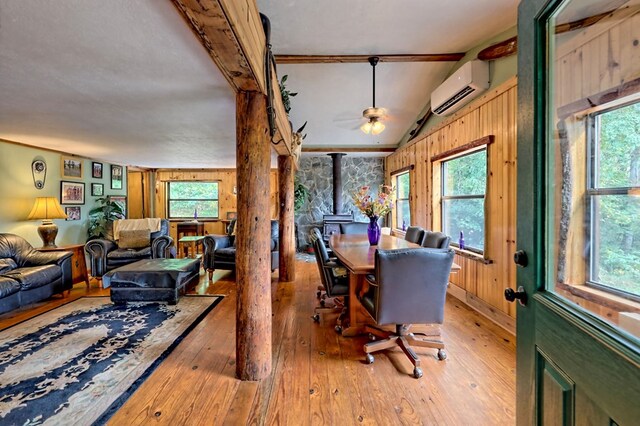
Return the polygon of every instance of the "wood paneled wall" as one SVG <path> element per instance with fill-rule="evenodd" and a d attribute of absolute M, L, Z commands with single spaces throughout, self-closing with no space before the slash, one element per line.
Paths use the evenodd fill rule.
<path fill-rule="evenodd" d="M 517 81 L 514 77 L 478 99 L 448 119 L 419 140 L 403 146 L 386 159 L 386 181 L 390 182 L 392 172 L 414 165 L 410 173 L 411 189 L 410 201 L 412 224 L 435 230 L 440 230 L 439 170 L 433 171 L 439 165 L 431 161 L 432 157 L 490 135 L 494 135 L 494 142 L 488 147 L 488 169 L 486 201 L 486 233 L 485 256 L 488 261 L 473 255 L 457 254 L 455 261 L 463 269 L 452 277 L 451 293 L 458 297 L 510 330 L 514 331 L 515 305 L 506 302 L 503 295 L 504 289 L 515 285 L 515 267 L 512 258 L 516 245 L 516 107 L 517 103 L 516 90 Z"/>

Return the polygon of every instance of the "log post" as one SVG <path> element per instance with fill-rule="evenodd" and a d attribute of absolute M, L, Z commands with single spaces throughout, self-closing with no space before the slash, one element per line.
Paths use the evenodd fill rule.
<path fill-rule="evenodd" d="M 278 158 L 278 169 L 279 201 L 280 205 L 279 212 L 279 280 L 289 282 L 295 280 L 295 257 L 294 212 L 294 157 L 281 155 Z"/>
<path fill-rule="evenodd" d="M 271 144 L 269 138 L 265 96 L 258 92 L 238 92 L 236 99 L 237 171 L 237 195 L 238 215 L 236 237 L 237 316 L 236 321 L 236 376 L 241 380 L 258 380 L 268 377 L 271 371 L 272 357 L 272 332 L 270 230 L 270 154 Z"/>

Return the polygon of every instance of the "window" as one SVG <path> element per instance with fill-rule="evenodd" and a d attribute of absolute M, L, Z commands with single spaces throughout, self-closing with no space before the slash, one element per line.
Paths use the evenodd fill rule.
<path fill-rule="evenodd" d="M 168 218 L 218 218 L 219 214 L 218 189 L 218 182 L 177 181 L 168 183 Z"/>
<path fill-rule="evenodd" d="M 640 102 L 599 111 L 590 116 L 590 143 L 588 192 L 590 211 L 590 283 L 640 297 Z"/>
<path fill-rule="evenodd" d="M 396 204 L 396 209 L 395 228 L 405 230 L 411 223 L 409 198 L 410 194 L 410 179 L 409 171 L 394 176 L 395 180 L 395 185 L 397 189 Z"/>
<path fill-rule="evenodd" d="M 481 253 L 484 251 L 485 222 L 484 209 L 486 185 L 487 163 L 487 149 L 483 148 L 442 162 L 442 196 L 441 203 L 443 232 L 452 237 L 452 245 L 459 246 L 459 238 L 462 232 L 465 249 Z"/>

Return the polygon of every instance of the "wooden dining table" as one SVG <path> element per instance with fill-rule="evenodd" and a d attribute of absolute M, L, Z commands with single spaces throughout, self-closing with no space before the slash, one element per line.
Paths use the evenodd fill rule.
<path fill-rule="evenodd" d="M 391 235 L 381 235 L 378 245 L 370 245 L 367 235 L 353 234 L 332 234 L 329 240 L 329 244 L 335 255 L 346 268 L 349 275 L 349 299 L 348 303 L 349 323 L 342 331 L 342 336 L 355 336 L 363 333 L 366 322 L 358 319 L 361 308 L 358 298 L 358 292 L 365 291 L 365 275 L 375 273 L 375 255 L 376 249 L 385 249 L 418 248 L 422 246 Z M 460 271 L 460 266 L 454 263 L 450 272 L 454 273 Z"/>

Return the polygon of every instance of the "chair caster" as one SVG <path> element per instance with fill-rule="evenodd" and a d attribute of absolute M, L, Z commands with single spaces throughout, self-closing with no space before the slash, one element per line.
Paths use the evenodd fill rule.
<path fill-rule="evenodd" d="M 316 295 L 317 299 L 320 299 L 321 297 L 321 291 L 317 291 Z"/>
<path fill-rule="evenodd" d="M 320 321 L 320 319 L 319 314 L 316 314 L 311 317 L 315 323 L 319 323 Z"/>
<path fill-rule="evenodd" d="M 372 333 L 369 333 L 368 336 L 369 341 L 375 341 L 377 337 Z"/>
<path fill-rule="evenodd" d="M 421 378 L 423 375 L 423 373 L 421 369 L 417 367 L 415 367 L 413 371 L 413 377 L 417 379 Z"/>
<path fill-rule="evenodd" d="M 324 299 L 320 300 L 320 306 L 324 308 L 326 303 Z"/>
<path fill-rule="evenodd" d="M 365 361 L 368 364 L 372 364 L 374 363 L 374 359 L 373 355 L 369 354 L 366 354 Z"/>
<path fill-rule="evenodd" d="M 443 349 L 439 349 L 437 353 L 437 356 L 440 361 L 445 360 L 447 358 L 447 354 L 446 353 Z"/>
<path fill-rule="evenodd" d="M 340 334 L 342 333 L 343 329 L 341 325 L 336 325 L 335 328 L 334 328 L 337 333 Z"/>

